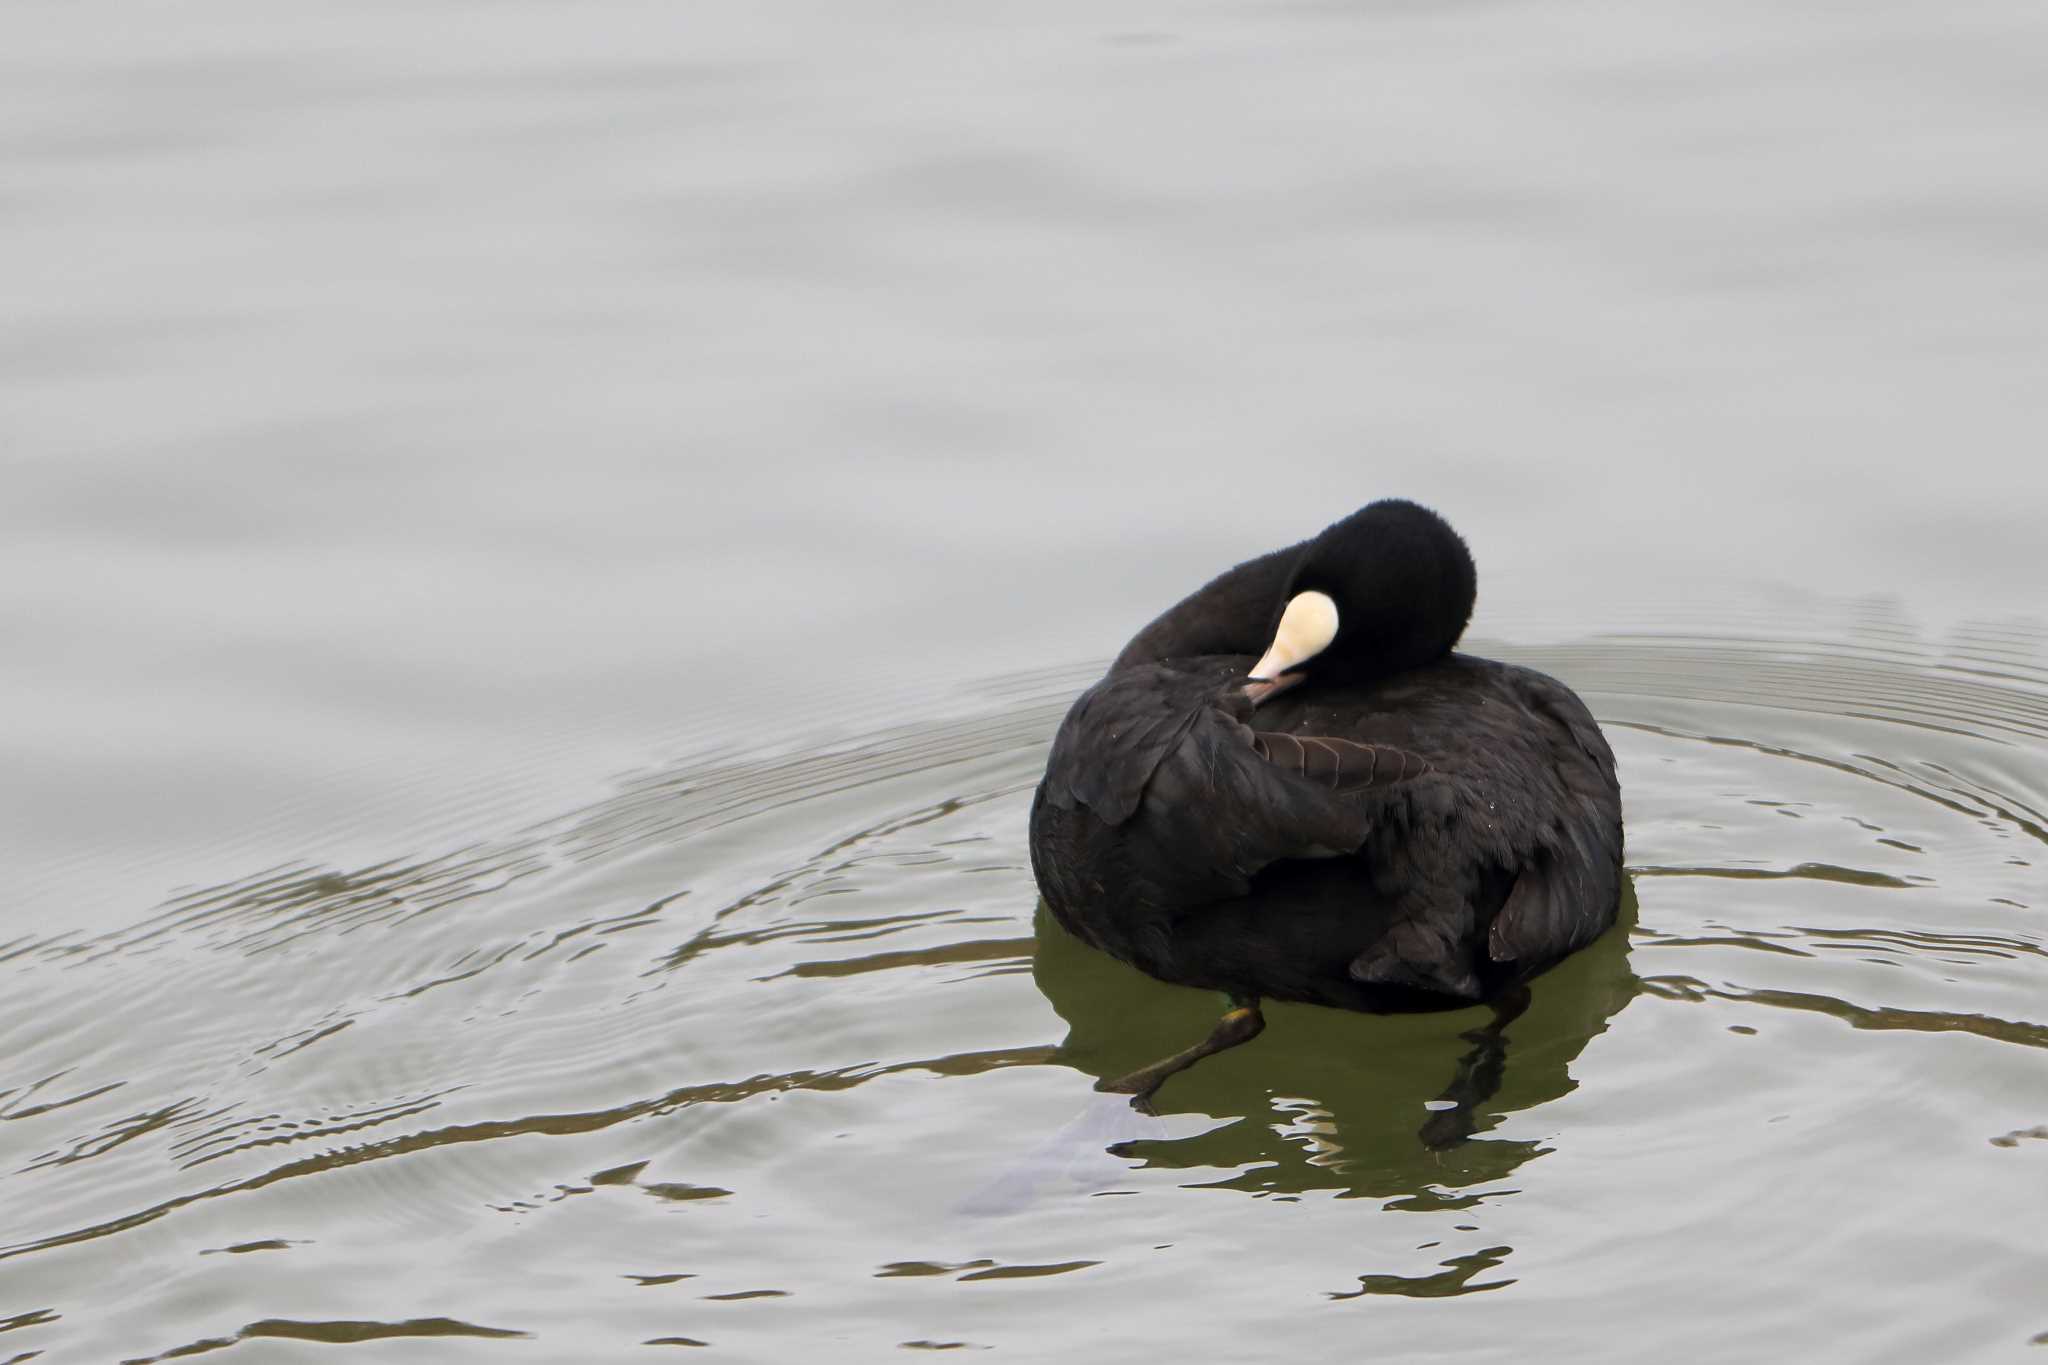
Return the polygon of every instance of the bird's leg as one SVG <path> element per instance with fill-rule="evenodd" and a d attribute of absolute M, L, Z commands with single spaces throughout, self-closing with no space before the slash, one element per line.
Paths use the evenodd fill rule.
<path fill-rule="evenodd" d="M 1530 1006 L 1531 994 L 1527 984 L 1518 984 L 1492 1002 L 1493 1017 L 1483 1026 L 1460 1035 L 1475 1046 L 1461 1058 L 1455 1075 L 1438 1100 L 1451 1102 L 1451 1107 L 1433 1111 L 1418 1133 L 1423 1143 L 1432 1150 L 1443 1151 L 1468 1139 L 1476 1128 L 1475 1108 L 1497 1094 L 1504 1076 L 1507 1046 L 1504 1030 Z"/>
<path fill-rule="evenodd" d="M 1151 1097 L 1166 1080 L 1204 1058 L 1252 1040 L 1264 1029 L 1264 1023 L 1257 997 L 1232 994 L 1232 1007 L 1220 1020 L 1207 1038 L 1196 1045 L 1115 1079 L 1099 1081 L 1095 1088 L 1099 1091 L 1130 1094 L 1132 1107 L 1149 1114 Z"/>

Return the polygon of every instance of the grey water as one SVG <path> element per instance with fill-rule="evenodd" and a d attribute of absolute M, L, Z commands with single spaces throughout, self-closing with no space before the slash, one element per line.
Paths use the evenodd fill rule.
<path fill-rule="evenodd" d="M 2019 2 L 1819 8 L 1562 3 L 263 5 L 210 0 L 178 8 L 17 3 L 0 18 L 0 1361 L 634 1359 L 660 1347 L 743 1361 L 947 1350 L 1102 1361 L 1328 1354 L 1467 1360 L 2026 1361 L 2048 1345 L 2048 627 L 2043 620 L 2048 410 L 2048 15 Z M 1148 616 L 1216 571 L 1387 493 L 1436 505 L 1473 543 L 1482 585 L 1470 647 L 1549 670 L 1583 691 L 1621 757 L 1632 886 L 1624 926 L 1540 981 L 1489 1097 L 1458 1109 L 1478 1013 L 1410 1020 L 1275 1007 L 1265 1037 L 1171 1082 L 1148 1120 L 1089 1087 L 1204 1034 L 1218 1002 L 1134 975 L 1043 922 L 1023 849 L 1028 797 L 1063 707 Z"/>

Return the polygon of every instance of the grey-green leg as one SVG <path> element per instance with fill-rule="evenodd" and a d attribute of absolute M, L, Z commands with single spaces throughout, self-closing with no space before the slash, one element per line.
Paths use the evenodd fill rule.
<path fill-rule="evenodd" d="M 1250 1041 L 1261 1033 L 1265 1024 L 1256 998 L 1232 995 L 1232 1006 L 1203 1042 L 1118 1078 L 1098 1082 L 1096 1089 L 1105 1092 L 1130 1094 L 1132 1107 L 1150 1113 L 1150 1098 L 1166 1080 L 1206 1057 Z"/>

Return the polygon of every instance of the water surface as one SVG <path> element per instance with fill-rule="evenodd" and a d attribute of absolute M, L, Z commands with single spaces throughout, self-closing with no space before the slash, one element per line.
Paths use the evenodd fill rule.
<path fill-rule="evenodd" d="M 2048 1338 L 2043 883 L 2048 725 L 2039 528 L 2048 522 L 2048 182 L 2039 175 L 2048 20 L 2021 0 L 1800 11 L 1767 4 L 692 4 L 88 4 L 0 14 L 0 848 L 0 1360 L 640 1358 L 657 1349 L 759 1361 L 981 1348 L 1023 1359 L 1395 1358 L 1944 1361 L 2031 1359 Z M 1460 1036 L 1484 1016 L 1386 1020 L 1276 1007 L 1266 1037 L 1171 1083 L 1150 1123 L 1093 1094 L 1091 1082 L 1200 1037 L 1217 1002 L 1139 978 L 1044 926 L 1024 858 L 1024 812 L 1058 714 L 1132 629 L 1213 572 L 1390 492 L 1436 504 L 1471 538 L 1482 574 L 1476 646 L 1553 671 L 1584 691 L 1622 758 L 1633 896 L 1627 924 L 1543 980 L 1499 1058 Z"/>
<path fill-rule="evenodd" d="M 1649 636 L 1507 652 L 1573 679 L 1615 741 L 1627 785 L 1632 898 L 1623 926 L 1539 981 L 1496 1082 L 1451 1132 L 1479 1013 L 1388 1019 L 1276 1006 L 1265 1037 L 1171 1082 L 1149 1121 L 1089 1084 L 1200 1036 L 1218 1002 L 1152 982 L 1066 938 L 1040 914 L 1023 854 L 1025 811 L 1051 729 L 1083 671 L 1004 678 L 954 696 L 949 717 L 684 762 L 638 775 L 597 805 L 442 856 L 356 867 L 288 866 L 185 894 L 126 931 L 9 945 L 6 1276 L 23 1342 L 81 1359 L 151 1359 L 260 1341 L 409 1341 L 402 1359 L 433 1359 L 517 1338 L 554 1360 L 683 1340 L 758 1360 L 826 1341 L 860 1359 L 927 1344 L 1114 1359 L 1215 1347 L 1311 1352 L 1366 1331 L 1389 1353 L 1566 1354 L 1594 1323 L 1635 1341 L 1648 1332 L 1709 1358 L 1933 1359 L 1990 1358 L 2048 1328 L 2039 1289 L 2045 1124 L 2039 869 L 2048 840 L 2048 673 L 2027 637 L 1986 637 L 1941 656 L 1868 632 L 1831 645 Z"/>

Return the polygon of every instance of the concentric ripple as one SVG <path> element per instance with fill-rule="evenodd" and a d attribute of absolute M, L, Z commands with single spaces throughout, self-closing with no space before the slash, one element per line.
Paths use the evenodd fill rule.
<path fill-rule="evenodd" d="M 989 1346 L 1030 1354 L 1311 1350 L 1376 1301 L 1376 1347 L 1564 1343 L 1565 1308 L 1615 1303 L 1766 1356 L 1775 1331 L 1833 1314 L 1842 1358 L 1881 1358 L 1907 1340 L 1867 1315 L 1873 1293 L 1916 1303 L 1911 1337 L 2002 1350 L 2048 1327 L 2035 1289 L 2048 1153 L 2048 929 L 2048 674 L 2031 627 L 1974 627 L 1937 646 L 1881 620 L 1820 640 L 1639 634 L 1492 652 L 1556 672 L 1588 696 L 1623 762 L 1633 893 L 1628 925 L 1544 978 L 1502 1050 L 1463 1036 L 1483 1015 L 1384 1019 L 1278 1007 L 1266 1037 L 1172 1082 L 1153 1121 L 1092 1093 L 1091 1081 L 1187 1044 L 1209 1027 L 1215 1001 L 1151 982 L 1062 937 L 1036 914 L 1023 821 L 1052 727 L 1093 667 L 999 678 L 860 732 L 792 733 L 631 776 L 605 801 L 539 826 L 356 868 L 279 866 L 181 895 L 124 931 L 89 940 L 23 934 L 1 946 L 0 1357 L 157 1360 L 287 1339 L 434 1355 L 501 1338 L 524 1358 L 576 1359 L 638 1344 L 706 1345 L 769 1360 L 795 1342 L 839 1339 L 853 1354 Z"/>

